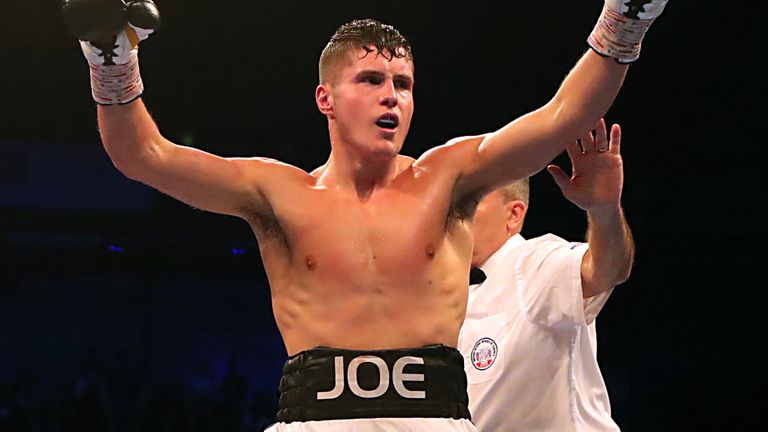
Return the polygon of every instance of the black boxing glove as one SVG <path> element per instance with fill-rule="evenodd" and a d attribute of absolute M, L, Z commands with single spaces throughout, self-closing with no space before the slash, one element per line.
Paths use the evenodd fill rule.
<path fill-rule="evenodd" d="M 159 10 L 156 5 L 152 0 L 135 0 L 133 1 L 128 1 L 126 9 L 126 16 L 128 23 L 135 27 L 147 30 L 156 31 L 159 29 L 161 22 Z"/>
<path fill-rule="evenodd" d="M 81 40 L 90 41 L 104 40 L 118 34 L 127 25 L 126 12 L 126 4 L 121 0 L 62 0 L 61 5 L 63 19 L 68 30 L 76 37 Z"/>
<path fill-rule="evenodd" d="M 64 22 L 69 31 L 80 40 L 91 41 L 103 41 L 120 33 L 128 24 L 141 29 L 156 31 L 160 25 L 160 14 L 158 8 L 152 0 L 130 0 L 126 3 L 122 0 L 62 0 L 61 5 Z"/>
<path fill-rule="evenodd" d="M 131 102 L 141 96 L 144 88 L 139 71 L 138 58 L 138 45 L 160 26 L 160 15 L 157 7 L 152 0 L 136 0 L 125 3 L 121 0 L 62 0 L 62 11 L 66 25 L 71 32 L 80 39 L 81 48 L 90 66 L 92 94 L 95 101 L 102 105 L 123 104 Z"/>

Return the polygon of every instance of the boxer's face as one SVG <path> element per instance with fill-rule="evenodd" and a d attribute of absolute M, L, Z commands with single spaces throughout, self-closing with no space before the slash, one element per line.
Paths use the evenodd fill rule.
<path fill-rule="evenodd" d="M 349 53 L 347 61 L 340 61 L 332 82 L 327 84 L 329 92 L 329 104 L 332 109 L 329 119 L 334 122 L 338 136 L 344 144 L 353 146 L 369 157 L 378 158 L 390 158 L 399 153 L 409 129 L 414 107 L 413 92 L 413 63 L 405 58 L 389 58 L 375 53 L 367 53 L 362 48 Z"/>

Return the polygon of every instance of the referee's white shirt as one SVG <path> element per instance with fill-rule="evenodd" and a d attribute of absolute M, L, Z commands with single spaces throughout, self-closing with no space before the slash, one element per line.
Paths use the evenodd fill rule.
<path fill-rule="evenodd" d="M 480 432 L 541 431 L 565 432 L 570 431 L 619 431 L 618 427 L 611 417 L 608 395 L 596 358 L 595 318 L 609 296 L 610 291 L 588 299 L 583 298 L 581 284 L 581 260 L 589 245 L 581 243 L 570 243 L 552 234 L 527 240 L 518 234 L 512 237 L 481 266 L 487 277 L 482 284 L 470 286 L 467 315 L 459 336 L 459 349 L 464 356 L 472 418 Z"/>

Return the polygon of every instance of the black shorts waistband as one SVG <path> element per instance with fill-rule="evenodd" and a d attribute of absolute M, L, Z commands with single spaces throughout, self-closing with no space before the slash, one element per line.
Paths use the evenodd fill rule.
<path fill-rule="evenodd" d="M 462 355 L 455 349 L 442 345 L 432 345 L 419 348 L 384 350 L 350 350 L 319 347 L 305 351 L 290 357 L 283 368 L 283 376 L 280 382 L 280 397 L 277 421 L 284 422 L 364 418 L 411 417 L 471 419 L 468 407 L 467 384 Z"/>

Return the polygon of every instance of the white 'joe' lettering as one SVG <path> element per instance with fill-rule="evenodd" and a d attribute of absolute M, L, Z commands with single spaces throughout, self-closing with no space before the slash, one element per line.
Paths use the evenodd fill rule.
<path fill-rule="evenodd" d="M 424 364 L 423 358 L 410 356 L 399 358 L 396 362 L 393 369 L 393 383 L 396 390 L 402 397 L 412 399 L 426 399 L 426 391 L 412 391 L 407 389 L 404 384 L 404 381 L 419 382 L 424 382 L 424 374 L 407 374 L 402 372 L 407 364 Z"/>

